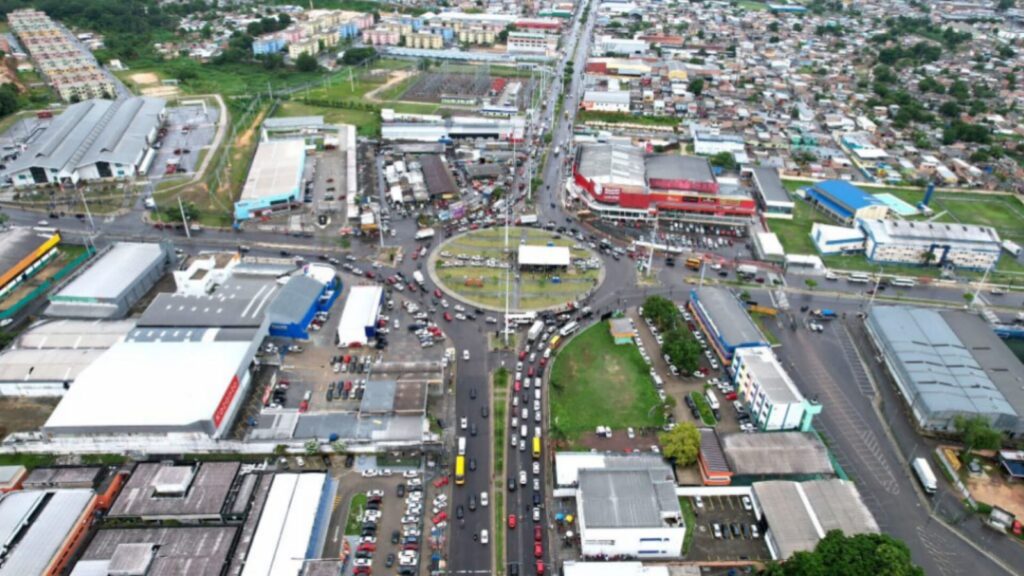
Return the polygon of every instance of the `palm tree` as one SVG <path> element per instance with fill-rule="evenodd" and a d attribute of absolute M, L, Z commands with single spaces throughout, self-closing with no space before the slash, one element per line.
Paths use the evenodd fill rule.
<path fill-rule="evenodd" d="M 924 252 L 921 257 L 923 265 L 927 266 L 933 263 L 937 258 L 934 252 L 929 250 Z"/>

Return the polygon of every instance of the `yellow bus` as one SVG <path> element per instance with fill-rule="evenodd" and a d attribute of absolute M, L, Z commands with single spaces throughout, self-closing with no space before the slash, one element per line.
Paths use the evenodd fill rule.
<path fill-rule="evenodd" d="M 700 270 L 702 262 L 699 258 L 692 257 L 687 259 L 685 264 L 686 268 L 693 270 Z"/>
<path fill-rule="evenodd" d="M 551 340 L 550 342 L 550 346 L 549 346 L 552 350 L 556 349 L 559 344 L 561 339 L 561 335 L 555 335 Z"/>
<path fill-rule="evenodd" d="M 463 485 L 465 482 L 465 456 L 459 455 L 456 460 L 455 471 L 455 479 L 456 485 Z"/>
<path fill-rule="evenodd" d="M 539 459 L 541 455 L 541 439 L 537 436 L 533 437 L 532 452 L 533 459 Z"/>

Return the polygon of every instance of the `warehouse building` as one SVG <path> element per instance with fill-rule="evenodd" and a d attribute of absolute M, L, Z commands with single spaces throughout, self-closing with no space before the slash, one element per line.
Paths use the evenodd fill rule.
<path fill-rule="evenodd" d="M 818 223 L 813 223 L 811 231 L 811 237 L 820 255 L 830 255 L 863 252 L 865 244 L 865 234 L 861 229 L 853 227 L 844 227 Z"/>
<path fill-rule="evenodd" d="M 479 116 L 458 116 L 447 118 L 431 115 L 396 114 L 392 109 L 385 109 L 380 112 L 383 122 L 381 129 L 381 141 L 422 142 L 434 143 L 439 142 L 449 143 L 458 140 L 490 139 L 522 142 L 525 134 L 525 117 L 515 116 L 508 118 L 491 118 Z"/>
<path fill-rule="evenodd" d="M 706 286 L 692 289 L 688 306 L 702 330 L 708 337 L 708 342 L 721 360 L 724 366 L 730 365 L 737 350 L 743 348 L 769 346 L 738 298 L 725 288 Z"/>
<path fill-rule="evenodd" d="M 337 328 L 337 345 L 342 348 L 356 348 L 366 346 L 370 340 L 375 339 L 380 310 L 384 295 L 383 288 L 379 286 L 352 286 L 349 291 L 343 312 Z"/>
<path fill-rule="evenodd" d="M 671 572 L 669 566 L 653 564 L 644 564 L 640 562 L 627 562 L 623 561 L 609 562 L 594 562 L 566 560 L 562 565 L 562 576 L 687 576 L 681 567 L 672 567 Z M 677 572 L 676 568 L 681 568 Z"/>
<path fill-rule="evenodd" d="M 184 574 L 191 576 L 219 576 L 226 573 L 231 551 L 239 531 L 239 526 L 204 526 L 196 527 L 107 528 L 98 530 L 71 572 L 71 576 L 102 576 L 125 575 L 168 576 Z"/>
<path fill-rule="evenodd" d="M 732 364 L 735 384 L 743 407 L 749 411 L 753 422 L 761 431 L 799 430 L 804 431 L 811 430 L 813 417 L 821 412 L 822 408 L 821 404 L 806 399 L 776 357 L 770 347 L 739 348 L 735 353 Z"/>
<path fill-rule="evenodd" d="M 834 476 L 835 472 L 827 448 L 814 432 L 777 432 L 769 434 L 758 434 L 736 433 L 726 434 L 721 437 L 721 449 L 730 471 L 740 484 L 748 484 L 754 480 L 777 479 L 781 478 L 794 479 L 817 479 Z"/>
<path fill-rule="evenodd" d="M 752 489 L 752 499 L 756 514 L 769 525 L 763 536 L 774 560 L 785 560 L 797 552 L 813 550 L 817 544 L 830 530 L 840 530 L 848 536 L 866 533 L 880 533 L 879 527 L 852 482 L 836 479 L 803 482 L 779 481 L 754 482 Z"/>
<path fill-rule="evenodd" d="M 311 543 L 314 525 L 318 523 L 323 509 L 322 502 L 325 496 L 332 496 L 325 488 L 329 485 L 325 474 L 319 473 L 279 474 L 275 476 L 240 576 L 273 576 L 285 574 L 299 574 Z M 328 515 L 331 509 L 327 508 Z"/>
<path fill-rule="evenodd" d="M 287 209 L 295 202 L 301 202 L 302 184 L 306 158 L 306 143 L 300 139 L 260 141 L 239 199 L 234 206 L 234 216 L 236 220 L 241 221 L 270 214 L 276 210 Z"/>
<path fill-rule="evenodd" d="M 223 520 L 222 511 L 240 469 L 239 462 L 212 462 L 178 465 L 154 462 L 136 464 L 130 477 L 108 513 L 109 518 L 136 519 L 151 521 L 173 520 L 179 522 L 197 522 Z"/>
<path fill-rule="evenodd" d="M 731 484 L 733 473 L 727 461 L 717 432 L 712 428 L 700 428 L 700 447 L 698 455 L 698 464 L 702 479 L 702 483 L 706 486 L 726 486 Z"/>
<path fill-rule="evenodd" d="M 318 312 L 329 310 L 341 292 L 340 281 L 331 269 L 329 280 L 325 283 L 309 275 L 297 275 L 290 278 L 275 296 L 267 311 L 270 321 L 268 329 L 271 336 L 304 340 L 309 338 L 309 326 Z M 318 264 L 318 269 L 328 268 Z"/>
<path fill-rule="evenodd" d="M 757 194 L 757 198 L 763 214 L 767 218 L 792 219 L 795 206 L 794 202 L 785 188 L 776 168 L 765 166 L 752 167 L 752 176 Z"/>
<path fill-rule="evenodd" d="M 875 263 L 950 266 L 963 269 L 986 270 L 995 266 L 1000 256 L 1002 245 L 998 232 L 992 227 L 956 223 L 918 222 L 899 220 L 884 220 L 859 218 L 857 224 L 866 236 L 865 251 L 868 260 Z"/>
<path fill-rule="evenodd" d="M 131 307 L 143 297 L 166 272 L 175 258 L 169 244 L 119 242 L 108 250 L 93 258 L 91 264 L 74 276 L 51 297 L 45 315 L 53 317 L 107 319 L 122 318 L 127 315 Z"/>
<path fill-rule="evenodd" d="M 954 422 L 957 416 L 983 417 L 996 429 L 1011 437 L 1024 436 L 1024 366 L 1021 362 L 982 318 L 962 311 L 942 311 L 904 306 L 874 306 L 868 314 L 866 328 L 874 347 L 878 350 L 896 387 L 907 406 L 917 426 L 924 430 L 949 433 L 955 431 Z"/>
<path fill-rule="evenodd" d="M 555 486 L 559 488 L 570 487 L 578 487 L 580 471 L 587 469 L 622 468 L 647 468 L 656 467 L 665 463 L 660 455 L 653 453 L 579 452 L 557 452 L 555 458 Z"/>
<path fill-rule="evenodd" d="M 138 96 L 113 100 L 90 100 L 70 105 L 40 134 L 7 170 L 16 187 L 53 183 L 64 185 L 99 179 L 131 179 L 137 174 L 144 174 L 156 153 L 151 147 L 166 117 L 165 100 Z"/>
<path fill-rule="evenodd" d="M 46 264 L 58 254 L 58 245 L 61 240 L 60 232 L 39 233 L 27 228 L 11 228 L 6 230 L 0 230 L 0 302 L 4 299 L 26 280 L 38 273 Z"/>
<path fill-rule="evenodd" d="M 458 187 L 450 170 L 441 155 L 431 154 L 419 158 L 427 189 L 431 197 L 449 200 L 457 197 Z"/>
<path fill-rule="evenodd" d="M 686 527 L 675 489 L 675 479 L 672 469 L 663 463 L 655 465 L 606 468 L 586 468 L 578 470 L 578 485 L 576 499 L 581 551 L 582 556 L 625 556 L 644 559 L 664 559 L 681 557 Z"/>
<path fill-rule="evenodd" d="M 603 112 L 628 113 L 630 109 L 630 91 L 616 90 L 601 91 L 595 90 L 586 90 L 580 106 L 585 110 Z"/>
<path fill-rule="evenodd" d="M 92 489 L 57 489 L 53 490 L 29 490 L 9 492 L 0 498 L 0 576 L 20 576 L 50 574 L 61 574 L 76 551 L 91 524 L 96 507 L 96 495 Z"/>
<path fill-rule="evenodd" d="M 885 218 L 888 214 L 888 208 L 886 204 L 852 184 L 843 180 L 829 180 L 816 183 L 805 190 L 807 200 L 816 208 L 842 224 L 851 225 L 859 218 L 878 219 Z"/>

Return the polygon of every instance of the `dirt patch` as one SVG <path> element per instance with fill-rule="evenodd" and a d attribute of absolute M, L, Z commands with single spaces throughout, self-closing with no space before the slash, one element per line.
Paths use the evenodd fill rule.
<path fill-rule="evenodd" d="M 1002 508 L 1014 514 L 1019 518 L 1024 516 L 1024 484 L 1010 484 L 1005 481 L 996 467 L 990 464 L 985 464 L 985 475 L 978 477 L 969 477 L 966 482 L 968 488 L 972 496 L 978 501 Z"/>
<path fill-rule="evenodd" d="M 156 74 L 149 72 L 143 72 L 139 73 L 135 73 L 129 76 L 131 81 L 139 85 L 150 85 L 159 83 L 159 78 Z"/>
<path fill-rule="evenodd" d="M 372 102 L 379 102 L 378 94 L 416 74 L 415 72 L 401 70 L 401 71 L 392 71 L 387 82 L 365 94 L 366 99 Z"/>
<path fill-rule="evenodd" d="M 0 439 L 11 433 L 25 431 L 34 431 L 44 424 L 58 403 L 59 398 L 38 398 L 0 397 Z"/>

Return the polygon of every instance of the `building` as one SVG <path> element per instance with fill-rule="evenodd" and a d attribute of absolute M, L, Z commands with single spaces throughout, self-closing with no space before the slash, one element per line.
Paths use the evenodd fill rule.
<path fill-rule="evenodd" d="M 627 562 L 623 561 L 611 562 L 593 562 L 568 560 L 562 563 L 562 576 L 670 576 L 670 574 L 677 574 L 674 570 L 670 572 L 669 566 L 653 564 L 644 564 L 640 562 Z"/>
<path fill-rule="evenodd" d="M 1001 252 L 1001 241 L 998 233 L 993 227 L 954 223 L 922 222 L 858 218 L 857 224 L 865 235 L 865 252 L 868 260 L 875 263 L 951 266 L 964 269 L 986 270 L 995 267 Z"/>
<path fill-rule="evenodd" d="M 844 225 L 851 225 L 859 218 L 880 219 L 887 217 L 889 209 L 886 204 L 852 184 L 843 180 L 829 180 L 816 183 L 805 189 L 807 199 L 813 206 Z"/>
<path fill-rule="evenodd" d="M 752 480 L 787 478 L 802 478 L 809 479 L 835 476 L 835 472 L 827 448 L 814 432 L 775 432 L 768 434 L 756 434 L 738 433 L 726 434 L 721 437 L 721 448 L 728 467 L 734 478 L 739 479 L 745 484 Z"/>
<path fill-rule="evenodd" d="M 100 179 L 129 179 L 146 172 L 155 155 L 151 146 L 166 118 L 165 101 L 157 98 L 141 97 L 128 97 L 115 100 L 90 100 L 70 105 L 59 115 L 48 126 L 7 169 L 16 187 L 46 184 L 72 185 L 82 182 Z"/>
<path fill-rule="evenodd" d="M 586 90 L 580 106 L 585 110 L 603 112 L 628 113 L 630 110 L 630 92 L 620 90 L 610 91 Z"/>
<path fill-rule="evenodd" d="M 349 291 L 337 330 L 336 342 L 339 347 L 344 348 L 352 347 L 356 348 L 366 346 L 370 340 L 376 338 L 376 332 L 380 309 L 384 297 L 383 288 L 379 286 L 352 286 Z"/>
<path fill-rule="evenodd" d="M 341 291 L 341 283 L 331 268 L 326 282 L 321 281 L 310 275 L 297 275 L 289 278 L 268 307 L 267 312 L 270 322 L 268 329 L 271 336 L 298 339 L 309 339 L 309 327 L 317 313 L 329 310 Z M 323 265 L 310 265 L 325 269 L 330 268 Z"/>
<path fill-rule="evenodd" d="M 581 556 L 626 556 L 644 559 L 667 559 L 681 556 L 686 527 L 675 490 L 675 480 L 671 467 L 661 464 L 599 468 L 586 468 L 578 470 L 578 487 L 576 491 L 577 512 L 580 535 Z"/>
<path fill-rule="evenodd" d="M 14 10 L 6 15 L 12 31 L 32 58 L 42 75 L 66 103 L 97 98 L 112 98 L 118 93 L 112 78 L 102 70 L 93 56 L 65 27 L 49 18 L 44 12 L 31 9 Z"/>
<path fill-rule="evenodd" d="M 602 218 L 616 220 L 647 220 L 652 218 L 716 220 L 731 219 L 744 222 L 756 213 L 756 201 L 738 189 L 722 187 L 715 178 L 708 160 L 702 157 L 667 154 L 645 155 L 641 148 L 615 143 L 588 143 L 579 146 L 573 166 L 573 185 L 569 190 L 570 196 L 580 199 L 586 207 Z"/>
<path fill-rule="evenodd" d="M 706 286 L 692 289 L 688 305 L 701 329 L 708 337 L 709 343 L 724 365 L 728 366 L 733 361 L 734 355 L 740 348 L 769 346 L 738 298 L 725 288 Z"/>
<path fill-rule="evenodd" d="M 322 502 L 325 494 L 333 496 L 333 492 L 325 491 L 329 484 L 324 473 L 304 473 L 300 474 L 281 474 L 275 475 L 249 550 L 241 576 L 274 576 L 280 574 L 299 574 L 310 547 L 314 526 L 321 520 Z"/>
<path fill-rule="evenodd" d="M 712 428 L 699 428 L 701 436 L 700 449 L 698 455 L 698 464 L 703 484 L 707 486 L 726 486 L 731 484 L 733 473 L 726 458 L 717 432 Z"/>
<path fill-rule="evenodd" d="M 91 264 L 74 276 L 51 297 L 45 315 L 53 317 L 108 319 L 122 318 L 127 315 L 130 308 L 144 296 L 166 272 L 174 257 L 168 244 L 120 242 L 91 260 Z"/>
<path fill-rule="evenodd" d="M 112 519 L 134 519 L 146 521 L 172 521 L 186 523 L 193 523 L 223 520 L 223 510 L 240 468 L 239 462 L 212 462 L 178 465 L 166 463 L 148 462 L 136 465 L 122 491 L 114 501 L 107 515 Z"/>
<path fill-rule="evenodd" d="M 515 31 L 508 34 L 506 48 L 507 53 L 512 54 L 529 54 L 547 56 L 554 55 L 558 49 L 558 35 L 533 32 L 523 32 Z"/>
<path fill-rule="evenodd" d="M 128 574 L 163 575 L 187 573 L 191 576 L 218 576 L 225 573 L 240 526 L 214 526 L 110 528 L 99 529 L 71 571 L 71 576 L 123 575 Z"/>
<path fill-rule="evenodd" d="M 767 218 L 792 219 L 795 206 L 793 201 L 783 184 L 775 167 L 759 166 L 752 169 L 752 176 L 757 196 L 763 215 Z"/>
<path fill-rule="evenodd" d="M 432 143 L 471 139 L 490 139 L 522 142 L 525 132 L 525 120 L 521 115 L 508 118 L 491 118 L 479 116 L 459 116 L 450 118 L 428 115 L 405 115 L 396 116 L 393 110 L 383 109 L 381 113 L 384 122 L 381 128 L 381 136 L 384 141 L 427 142 Z"/>
<path fill-rule="evenodd" d="M 736 350 L 732 364 L 735 384 L 742 404 L 750 413 L 753 423 L 762 431 L 796 430 L 807 431 L 811 430 L 813 417 L 821 412 L 822 407 L 819 403 L 807 400 L 798 389 L 792 379 L 782 366 L 770 347 L 749 347 Z"/>
<path fill-rule="evenodd" d="M 80 545 L 93 520 L 93 515 L 96 510 L 96 495 L 92 489 L 27 490 L 11 492 L 0 496 L 0 541 L 3 545 L 0 549 L 0 576 L 16 576 L 61 574 Z"/>
<path fill-rule="evenodd" d="M 451 171 L 444 161 L 442 156 L 437 154 L 429 154 L 419 158 L 427 190 L 431 197 L 437 198 L 450 199 L 456 198 L 459 190 Z"/>
<path fill-rule="evenodd" d="M 880 533 L 879 527 L 852 482 L 838 479 L 828 479 L 803 482 L 796 482 L 779 480 L 754 483 L 752 489 L 752 501 L 756 514 L 764 519 L 768 526 L 763 537 L 774 560 L 785 560 L 797 552 L 813 550 L 821 539 L 831 530 L 840 530 L 848 536 L 866 533 Z"/>
<path fill-rule="evenodd" d="M 868 314 L 866 328 L 874 347 L 878 350 L 897 389 L 908 407 L 915 424 L 923 430 L 950 433 L 955 431 L 956 416 L 983 417 L 993 428 L 1013 437 L 1020 437 L 1024 431 L 1024 366 L 982 318 L 962 311 L 942 311 L 904 306 L 874 306 Z"/>
<path fill-rule="evenodd" d="M 650 48 L 649 43 L 643 40 L 626 38 L 607 35 L 601 35 L 596 38 L 594 44 L 594 52 L 599 55 L 610 55 L 629 56 L 646 54 Z"/>
<path fill-rule="evenodd" d="M 866 236 L 860 228 L 835 226 L 816 222 L 812 225 L 811 236 L 816 248 L 821 255 L 829 255 L 862 252 L 864 248 Z"/>
<path fill-rule="evenodd" d="M 718 130 L 709 129 L 695 125 L 691 125 L 691 134 L 694 146 L 694 154 L 705 156 L 711 156 L 722 153 L 728 153 L 736 156 L 745 154 L 746 147 L 743 137 L 737 134 L 722 133 Z"/>
<path fill-rule="evenodd" d="M 20 489 L 24 480 L 28 473 L 27 469 L 21 465 L 6 465 L 0 467 L 0 495 L 16 490 Z"/>
<path fill-rule="evenodd" d="M 12 228 L 0 231 L 0 300 L 4 299 L 20 286 L 23 282 L 35 275 L 51 260 L 59 254 L 58 245 L 61 240 L 60 232 L 38 232 L 25 228 Z"/>
<path fill-rule="evenodd" d="M 295 202 L 301 202 L 302 186 L 306 155 L 306 146 L 304 140 L 264 140 L 259 143 L 240 197 L 234 206 L 234 216 L 236 220 L 246 220 L 257 216 L 268 215 L 276 210 L 287 209 Z"/>
<path fill-rule="evenodd" d="M 776 234 L 771 232 L 754 232 L 751 236 L 753 243 L 753 250 L 756 258 L 763 261 L 781 263 L 785 261 L 786 255 L 783 245 Z"/>
<path fill-rule="evenodd" d="M 624 317 L 613 318 L 609 320 L 609 331 L 616 345 L 632 344 L 637 334 L 635 327 L 631 319 L 623 316 Z"/>
<path fill-rule="evenodd" d="M 571 253 L 568 246 L 519 245 L 517 255 L 517 262 L 520 269 L 545 270 L 549 271 L 567 268 L 571 263 Z"/>

